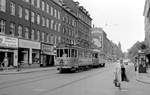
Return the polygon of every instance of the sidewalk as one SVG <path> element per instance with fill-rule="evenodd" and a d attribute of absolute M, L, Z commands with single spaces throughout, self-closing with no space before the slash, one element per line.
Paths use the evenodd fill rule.
<path fill-rule="evenodd" d="M 40 67 L 38 68 L 23 68 L 22 70 L 18 71 L 16 70 L 18 69 L 11 69 L 7 71 L 0 71 L 0 75 L 4 75 L 15 74 L 19 74 L 28 73 L 39 72 L 44 71 L 55 70 L 57 68 L 55 67 Z"/>
<path fill-rule="evenodd" d="M 138 81 L 144 83 L 150 84 L 150 67 L 147 71 L 147 73 L 139 73 L 136 79 Z"/>

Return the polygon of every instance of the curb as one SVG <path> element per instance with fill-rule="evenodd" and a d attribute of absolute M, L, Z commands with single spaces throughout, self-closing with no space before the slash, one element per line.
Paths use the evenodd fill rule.
<path fill-rule="evenodd" d="M 23 74 L 28 73 L 39 72 L 44 71 L 55 70 L 57 68 L 48 68 L 46 69 L 36 70 L 26 71 L 22 71 L 24 70 L 17 72 L 19 71 L 12 72 L 8 72 L 0 73 L 0 75 L 8 75 L 13 74 L 11 75 L 16 74 Z"/>
<path fill-rule="evenodd" d="M 144 80 L 145 79 L 142 79 L 136 78 L 136 81 L 147 84 L 150 84 L 150 80 L 149 82 Z"/>
<path fill-rule="evenodd" d="M 147 84 L 150 84 L 150 82 L 147 82 L 142 80 L 136 79 L 136 81 Z"/>

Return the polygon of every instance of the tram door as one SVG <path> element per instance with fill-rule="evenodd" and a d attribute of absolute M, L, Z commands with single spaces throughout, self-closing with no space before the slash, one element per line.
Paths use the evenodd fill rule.
<path fill-rule="evenodd" d="M 2 63 L 5 56 L 5 52 L 0 52 L 0 65 Z"/>

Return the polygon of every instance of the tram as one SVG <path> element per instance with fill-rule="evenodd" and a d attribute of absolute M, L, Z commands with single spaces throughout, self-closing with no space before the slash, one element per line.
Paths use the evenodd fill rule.
<path fill-rule="evenodd" d="M 93 50 L 92 57 L 93 68 L 94 67 L 105 67 L 105 63 L 106 63 L 105 59 L 105 55 L 101 53 L 101 52 L 97 50 Z"/>
<path fill-rule="evenodd" d="M 60 73 L 66 70 L 72 71 L 76 71 L 82 69 L 86 69 L 92 67 L 92 54 L 88 51 L 90 50 L 87 50 L 75 47 L 64 47 L 62 48 L 57 48 L 56 64 L 57 70 L 59 70 Z"/>

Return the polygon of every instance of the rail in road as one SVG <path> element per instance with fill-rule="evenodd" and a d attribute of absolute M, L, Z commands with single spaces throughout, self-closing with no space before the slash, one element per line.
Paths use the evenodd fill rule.
<path fill-rule="evenodd" d="M 17 86 L 21 85 L 28 84 L 35 82 L 37 82 L 43 80 L 47 80 L 45 79 L 54 80 L 56 78 L 58 78 L 63 76 L 66 74 L 56 74 L 56 72 L 54 73 L 46 74 L 32 77 L 28 78 L 19 79 L 12 81 L 7 81 L 3 83 L 0 83 L 0 90 L 8 88 Z M 72 84 L 78 82 L 82 80 L 87 79 L 102 73 L 107 71 L 110 70 L 111 65 L 110 67 L 95 69 L 90 70 L 88 71 L 77 73 L 73 73 L 73 75 L 76 74 L 82 74 L 82 75 L 81 77 L 74 80 L 70 81 L 67 82 L 57 86 L 57 87 L 52 88 L 42 92 L 43 93 L 38 94 L 41 95 L 41 94 L 43 95 L 45 92 L 45 94 L 56 90 Z M 91 72 L 92 70 L 93 72 L 89 74 L 88 72 Z"/>

